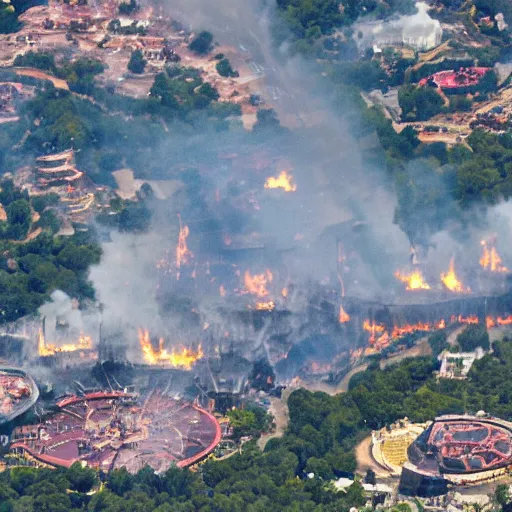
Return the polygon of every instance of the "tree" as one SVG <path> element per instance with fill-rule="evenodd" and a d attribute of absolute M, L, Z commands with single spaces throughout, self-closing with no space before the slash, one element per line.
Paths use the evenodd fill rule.
<path fill-rule="evenodd" d="M 428 341 L 430 346 L 432 350 L 433 357 L 437 358 L 440 353 L 449 348 L 449 343 L 448 345 L 447 339 L 446 332 L 443 330 L 433 334 L 428 337 Z"/>
<path fill-rule="evenodd" d="M 0 33 L 5 34 L 15 32 L 21 28 L 21 24 L 18 20 L 18 17 L 13 6 L 8 3 L 2 3 L 0 6 Z"/>
<path fill-rule="evenodd" d="M 429 119 L 443 110 L 444 101 L 437 92 L 435 88 L 424 86 L 405 85 L 399 89 L 398 96 L 399 104 L 402 111 L 402 119 L 405 121 L 424 121 Z"/>
<path fill-rule="evenodd" d="M 204 55 L 210 52 L 212 47 L 213 40 L 213 36 L 210 32 L 202 31 L 193 39 L 189 45 L 189 49 L 194 52 L 200 55 Z"/>
<path fill-rule="evenodd" d="M 30 227 L 32 215 L 29 203 L 24 199 L 20 199 L 9 204 L 6 210 L 8 226 L 7 231 L 7 237 L 12 239 L 19 240 L 24 239 L 26 236 Z"/>
<path fill-rule="evenodd" d="M 130 203 L 122 210 L 119 216 L 119 229 L 122 231 L 136 232 L 145 231 L 149 228 L 152 216 L 151 212 L 145 204 Z"/>
<path fill-rule="evenodd" d="M 498 78 L 494 70 L 487 71 L 478 84 L 477 89 L 480 92 L 484 94 L 495 92 L 498 88 Z"/>
<path fill-rule="evenodd" d="M 260 132 L 266 130 L 277 130 L 281 128 L 280 122 L 274 109 L 262 109 L 257 111 L 257 120 L 253 127 L 253 132 Z"/>
<path fill-rule="evenodd" d="M 370 468 L 366 471 L 365 482 L 372 485 L 376 485 L 376 475 L 374 471 Z"/>
<path fill-rule="evenodd" d="M 510 499 L 509 491 L 509 487 L 507 485 L 503 484 L 499 484 L 496 488 L 494 494 L 494 500 L 498 505 L 502 507 L 507 504 L 509 503 Z"/>
<path fill-rule="evenodd" d="M 239 75 L 238 71 L 234 71 L 228 59 L 226 58 L 222 58 L 216 65 L 216 69 L 219 74 L 220 75 L 224 77 L 238 77 Z"/>
<path fill-rule="evenodd" d="M 69 243 L 61 250 L 57 257 L 58 262 L 65 267 L 76 272 L 82 272 L 88 269 L 91 264 L 98 264 L 100 260 L 101 252 L 100 248 L 85 246 L 86 245 L 79 246 Z"/>
<path fill-rule="evenodd" d="M 46 71 L 54 72 L 56 69 L 54 55 L 50 53 L 44 52 L 36 52 L 31 50 L 24 54 L 17 55 L 14 61 L 14 66 L 27 67 L 32 67 Z"/>
<path fill-rule="evenodd" d="M 251 411 L 240 409 L 235 409 L 227 412 L 227 414 L 230 420 L 230 423 L 234 430 L 233 435 L 234 439 L 240 439 L 241 437 L 255 435 L 257 432 L 257 422 L 255 413 Z"/>
<path fill-rule="evenodd" d="M 115 470 L 111 473 L 108 482 L 108 487 L 111 491 L 119 496 L 123 496 L 127 492 L 133 488 L 134 482 L 134 477 L 127 471 L 125 467 L 120 468 L 122 469 Z"/>
<path fill-rule="evenodd" d="M 501 176 L 493 161 L 478 155 L 459 166 L 457 170 L 457 183 L 456 196 L 464 206 L 476 201 L 486 200 L 492 203 L 495 199 L 492 194 L 492 190 L 501 180 Z"/>
<path fill-rule="evenodd" d="M 144 58 L 141 50 L 136 50 L 132 52 L 129 62 L 127 67 L 130 72 L 137 74 L 142 74 L 144 71 L 147 62 Z"/>
<path fill-rule="evenodd" d="M 468 325 L 464 330 L 464 331 L 457 336 L 457 342 L 462 352 L 471 352 L 480 347 L 485 350 L 489 350 L 490 346 L 489 337 L 486 327 L 483 325 L 478 324 L 476 325 Z"/>
<path fill-rule="evenodd" d="M 136 0 L 129 0 L 129 2 L 124 1 L 119 4 L 119 14 L 126 15 L 128 15 L 135 12 L 139 10 L 140 8 Z"/>
<path fill-rule="evenodd" d="M 218 92 L 210 83 L 206 82 L 200 86 L 198 90 L 198 94 L 205 96 L 209 99 L 209 100 L 214 101 L 218 100 L 220 96 Z"/>
<path fill-rule="evenodd" d="M 75 462 L 69 469 L 66 475 L 69 480 L 71 489 L 81 493 L 85 493 L 90 491 L 97 480 L 96 473 L 91 469 L 86 467 L 82 467 L 81 462 Z"/>

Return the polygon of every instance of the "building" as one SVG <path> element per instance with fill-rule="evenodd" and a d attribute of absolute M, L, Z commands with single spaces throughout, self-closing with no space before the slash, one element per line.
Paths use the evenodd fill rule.
<path fill-rule="evenodd" d="M 491 417 L 481 411 L 475 415 L 446 415 L 437 418 L 408 448 L 408 460 L 403 467 L 400 483 L 400 493 L 420 496 L 434 496 L 447 493 L 448 486 L 464 486 L 488 482 L 507 475 L 512 467 L 512 423 L 497 418 Z"/>
<path fill-rule="evenodd" d="M 435 47 L 441 44 L 442 38 L 442 29 L 439 21 L 431 18 L 427 11 L 427 4 L 420 2 L 415 5 L 418 9 L 418 13 L 412 16 L 408 17 L 403 28 L 402 35 L 402 40 L 403 44 L 408 45 L 420 50 L 427 50 Z"/>
<path fill-rule="evenodd" d="M 355 27 L 356 41 L 358 45 L 368 48 L 374 47 L 380 49 L 384 46 L 409 46 L 417 50 L 424 51 L 434 48 L 441 44 L 443 32 L 439 21 L 431 18 L 427 11 L 428 7 L 424 2 L 418 2 L 416 5 L 418 12 L 411 16 L 403 16 L 397 19 L 385 21 L 376 21 L 356 23 Z"/>
<path fill-rule="evenodd" d="M 107 471 L 116 468 L 125 467 L 134 474 L 147 465 L 159 472 L 164 472 L 172 465 L 179 467 L 188 467 L 206 458 L 220 442 L 222 433 L 219 423 L 212 414 L 193 403 L 183 401 L 152 391 L 141 399 L 136 395 L 118 391 L 102 391 L 88 393 L 82 396 L 69 396 L 55 403 L 57 411 L 37 425 L 18 427 L 13 431 L 10 457 L 16 464 L 19 459 L 31 465 L 47 467 L 69 467 L 76 461 L 93 468 Z"/>
<path fill-rule="evenodd" d="M 40 187 L 45 188 L 54 186 L 71 185 L 78 180 L 83 177 L 83 173 L 77 170 L 75 164 L 74 153 L 71 149 L 63 152 L 39 157 L 36 159 L 37 167 L 37 180 Z"/>
<path fill-rule="evenodd" d="M 79 219 L 80 214 L 85 212 L 95 203 L 94 190 L 94 186 L 92 182 L 83 171 L 79 171 L 76 167 L 74 155 L 74 151 L 71 149 L 59 153 L 43 156 L 36 158 L 36 179 L 38 187 L 41 191 L 45 193 L 49 191 L 57 193 L 60 197 L 62 203 L 70 215 L 73 215 L 75 220 Z"/>
<path fill-rule="evenodd" d="M 469 372 L 475 360 L 481 359 L 486 353 L 479 347 L 475 352 L 463 353 L 451 353 L 448 351 L 443 351 L 438 357 L 438 359 L 441 363 L 441 367 L 439 371 L 439 378 L 456 379 L 466 379 Z"/>
<path fill-rule="evenodd" d="M 423 79 L 419 83 L 420 86 L 432 86 L 442 89 L 445 94 L 466 94 L 475 92 L 478 85 L 490 68 L 482 67 L 462 67 L 457 70 L 449 70 L 441 71 Z"/>

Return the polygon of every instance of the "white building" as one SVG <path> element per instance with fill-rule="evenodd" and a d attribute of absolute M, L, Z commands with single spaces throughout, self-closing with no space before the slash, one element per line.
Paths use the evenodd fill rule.
<path fill-rule="evenodd" d="M 427 50 L 435 47 L 441 44 L 442 36 L 442 29 L 439 21 L 431 18 L 427 11 L 427 6 L 423 1 L 416 4 L 418 11 L 415 15 L 411 16 L 406 19 L 402 34 L 402 40 L 404 44 L 409 45 L 421 50 Z"/>
<path fill-rule="evenodd" d="M 452 379 L 465 379 L 467 376 L 475 360 L 481 359 L 485 354 L 484 350 L 479 347 L 474 352 L 464 353 L 451 353 L 447 351 L 443 351 L 438 357 L 438 360 L 441 361 L 441 366 L 438 377 Z"/>
<path fill-rule="evenodd" d="M 422 51 L 431 49 L 441 44 L 443 32 L 439 21 L 432 19 L 428 13 L 428 5 L 423 2 L 416 3 L 417 13 L 410 16 L 404 16 L 386 21 L 380 21 L 360 22 L 355 25 L 355 31 L 356 41 L 360 46 L 369 47 L 395 46 L 406 45 Z"/>

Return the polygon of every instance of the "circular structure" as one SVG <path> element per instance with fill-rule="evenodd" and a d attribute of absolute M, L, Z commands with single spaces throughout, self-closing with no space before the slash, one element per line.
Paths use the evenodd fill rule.
<path fill-rule="evenodd" d="M 39 396 L 39 391 L 36 384 L 30 375 L 26 374 L 22 369 L 4 367 L 6 368 L 0 368 L 0 425 L 13 420 L 31 408 L 35 403 Z"/>
<path fill-rule="evenodd" d="M 94 468 L 106 471 L 115 468 L 125 467 L 131 472 L 136 472 L 147 464 L 160 473 L 173 465 L 184 467 L 194 464 L 209 454 L 221 440 L 221 429 L 213 415 L 192 403 L 177 400 L 155 390 L 140 400 L 134 395 L 116 391 L 91 393 L 81 397 L 72 396 L 58 402 L 59 412 L 38 425 L 19 427 L 13 432 L 12 456 L 24 458 L 37 465 L 70 467 L 75 461 L 80 461 Z"/>
<path fill-rule="evenodd" d="M 476 416 L 443 416 L 436 419 L 411 445 L 408 450 L 409 462 L 404 465 L 400 486 L 403 492 L 425 495 L 440 494 L 447 488 L 448 484 L 464 484 L 479 483 L 505 474 L 512 465 L 512 423 L 496 418 L 488 417 L 481 410 Z"/>

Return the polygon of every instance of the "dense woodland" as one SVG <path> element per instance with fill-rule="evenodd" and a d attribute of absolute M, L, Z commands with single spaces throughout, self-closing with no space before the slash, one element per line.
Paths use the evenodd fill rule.
<path fill-rule="evenodd" d="M 52 291 L 60 288 L 71 296 L 94 299 L 94 290 L 88 280 L 89 265 L 100 262 L 101 248 L 97 243 L 93 232 L 78 232 L 70 237 L 55 236 L 60 227 L 60 221 L 57 216 L 56 209 L 59 199 L 55 194 L 51 194 L 29 198 L 27 192 L 16 188 L 11 181 L 2 181 L 0 185 L 0 203 L 5 208 L 7 220 L 0 222 L 0 323 L 12 321 L 31 313 L 48 300 Z M 41 228 L 43 232 L 33 239 L 24 240 L 30 232 Z M 40 218 L 34 223 L 37 214 Z"/>

